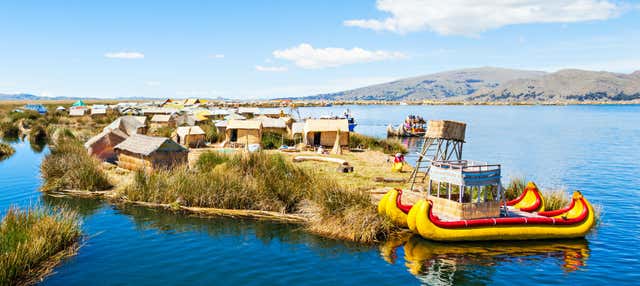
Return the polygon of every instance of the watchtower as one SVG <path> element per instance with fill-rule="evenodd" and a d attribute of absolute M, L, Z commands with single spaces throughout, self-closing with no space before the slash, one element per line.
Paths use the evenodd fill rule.
<path fill-rule="evenodd" d="M 416 183 L 423 184 L 429 172 L 432 162 L 437 161 L 462 160 L 462 153 L 465 136 L 466 124 L 462 122 L 443 120 L 429 120 L 425 135 L 425 141 L 420 152 L 415 166 L 409 179 L 411 183 L 410 189 L 413 190 Z"/>

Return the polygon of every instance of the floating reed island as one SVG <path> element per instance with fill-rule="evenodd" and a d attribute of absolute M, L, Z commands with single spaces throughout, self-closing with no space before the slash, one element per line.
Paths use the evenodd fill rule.
<path fill-rule="evenodd" d="M 249 104 L 230 104 L 197 99 L 88 105 L 80 100 L 68 108 L 60 106 L 53 112 L 29 110 L 26 105 L 21 112 L 11 112 L 1 127 L 11 133 L 14 128 L 36 141 L 45 139 L 50 143 L 51 153 L 42 161 L 43 191 L 76 196 L 103 197 L 115 203 L 130 203 L 154 207 L 161 207 L 204 215 L 221 215 L 251 217 L 301 224 L 309 231 L 328 237 L 367 243 L 378 242 L 407 231 L 393 223 L 393 218 L 378 215 L 375 204 L 393 187 L 405 190 L 401 200 L 410 203 L 426 198 L 425 179 L 431 176 L 427 169 L 431 162 L 454 157 L 461 162 L 465 123 L 429 120 L 424 147 L 415 168 L 405 163 L 403 155 L 408 150 L 396 139 L 376 139 L 353 132 L 356 123 L 349 114 L 312 119 L 294 118 L 295 103 L 279 101 L 277 110 L 253 107 Z M 516 183 L 505 189 L 498 180 L 483 189 L 484 195 L 498 191 L 504 198 L 517 193 Z M 544 198 L 549 202 L 570 201 L 566 194 Z M 431 154 L 434 145 L 448 153 L 441 157 Z M 458 189 L 458 198 L 472 198 L 473 189 L 468 196 Z M 455 186 L 445 191 L 456 193 Z M 499 208 L 501 204 L 498 200 L 493 204 Z"/>
<path fill-rule="evenodd" d="M 11 207 L 2 219 L 0 226 L 0 285 L 32 285 L 42 280 L 64 258 L 75 254 L 78 247 L 78 242 L 81 235 L 80 222 L 76 213 L 66 210 L 37 207 L 24 210 Z"/>

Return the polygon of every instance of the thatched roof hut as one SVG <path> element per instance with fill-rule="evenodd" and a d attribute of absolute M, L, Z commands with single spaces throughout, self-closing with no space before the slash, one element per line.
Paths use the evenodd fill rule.
<path fill-rule="evenodd" d="M 177 128 L 177 130 L 173 132 L 172 136 L 173 140 L 184 146 L 191 147 L 201 147 L 205 146 L 205 132 L 198 126 L 183 126 Z"/>
<path fill-rule="evenodd" d="M 176 125 L 175 115 L 171 114 L 156 114 L 151 118 L 150 123 L 151 127 L 156 128 L 166 126 L 173 127 L 177 126 Z"/>
<path fill-rule="evenodd" d="M 114 162 L 116 159 L 116 155 L 114 147 L 122 142 L 130 136 L 118 129 L 113 130 L 105 130 L 91 138 L 84 144 L 85 148 L 87 149 L 89 154 L 95 156 L 101 160 L 110 162 Z"/>
<path fill-rule="evenodd" d="M 287 136 L 289 132 L 289 128 L 286 121 L 280 118 L 274 118 L 264 116 L 260 116 L 253 119 L 262 123 L 263 133 L 267 133 L 268 132 L 278 134 L 282 136 Z"/>
<path fill-rule="evenodd" d="M 347 119 L 307 119 L 305 123 L 303 139 L 306 144 L 316 146 L 320 145 L 330 147 L 334 146 L 336 142 L 337 132 L 340 131 L 340 146 L 349 146 L 349 128 Z"/>
<path fill-rule="evenodd" d="M 110 124 L 102 130 L 113 130 L 118 129 L 130 136 L 134 134 L 145 134 L 147 131 L 146 120 L 146 116 L 121 116 L 115 120 Z"/>
<path fill-rule="evenodd" d="M 260 144 L 262 135 L 262 122 L 255 120 L 229 120 L 225 131 L 226 137 L 226 142 L 230 143 L 249 144 Z"/>
<path fill-rule="evenodd" d="M 188 150 L 179 144 L 168 138 L 162 137 L 155 137 L 137 134 L 134 134 L 113 148 L 116 152 L 118 160 L 118 166 L 130 170 L 145 170 L 164 169 L 171 168 L 178 165 L 187 163 L 188 157 Z"/>

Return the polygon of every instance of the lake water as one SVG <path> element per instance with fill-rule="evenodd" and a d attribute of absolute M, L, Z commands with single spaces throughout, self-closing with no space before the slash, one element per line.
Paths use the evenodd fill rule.
<path fill-rule="evenodd" d="M 463 154 L 465 158 L 502 164 L 506 182 L 510 176 L 525 176 L 543 187 L 581 189 L 586 197 L 603 208 L 603 221 L 597 230 L 581 240 L 498 243 L 433 243 L 414 237 L 403 245 L 362 246 L 320 238 L 303 232 L 297 226 L 251 220 L 209 219 L 186 216 L 149 208 L 111 205 L 97 200 L 44 197 L 37 189 L 40 184 L 39 163 L 48 151 L 23 142 L 14 142 L 15 156 L 0 162 L 0 215 L 4 214 L 10 205 L 25 206 L 38 204 L 63 205 L 76 209 L 84 216 L 83 230 L 87 237 L 77 256 L 64 261 L 42 285 L 289 285 L 418 285 L 483 285 L 487 284 L 518 285 L 559 285 L 637 284 L 640 278 L 640 186 L 640 105 L 623 106 L 348 106 L 359 123 L 355 131 L 374 136 L 385 136 L 387 123 L 399 124 L 408 113 L 419 114 L 428 119 L 449 119 L 467 122 L 467 138 Z M 328 108 L 300 108 L 301 115 L 341 114 L 346 107 L 335 106 Z"/>

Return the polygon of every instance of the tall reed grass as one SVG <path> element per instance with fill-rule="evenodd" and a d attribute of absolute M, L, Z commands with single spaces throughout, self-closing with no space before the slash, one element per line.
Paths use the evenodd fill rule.
<path fill-rule="evenodd" d="M 0 285 L 21 285 L 32 284 L 39 277 L 43 275 L 63 257 L 59 254 L 73 246 L 78 240 L 81 234 L 79 217 L 75 212 L 59 209 L 55 210 L 38 207 L 25 210 L 14 208 L 9 209 L 7 213 L 2 219 L 0 226 Z"/>
<path fill-rule="evenodd" d="M 93 191 L 105 190 L 111 187 L 107 177 L 100 166 L 100 162 L 96 159 L 90 156 L 80 141 L 62 136 L 51 149 L 51 153 L 46 156 L 41 165 L 41 174 L 44 179 L 44 183 L 42 187 L 42 191 L 51 191 L 67 189 L 71 189 Z"/>
<path fill-rule="evenodd" d="M 5 159 L 11 156 L 15 153 L 15 149 L 10 145 L 6 143 L 0 142 L 0 161 Z"/>
<path fill-rule="evenodd" d="M 383 239 L 393 230 L 393 226 L 384 219 L 378 216 L 367 192 L 348 189 L 341 186 L 334 180 L 314 171 L 297 166 L 281 155 L 259 152 L 228 155 L 217 153 L 204 153 L 197 162 L 195 170 L 190 170 L 185 166 L 169 171 L 159 171 L 151 173 L 137 172 L 134 181 L 121 192 L 128 200 L 168 204 L 178 203 L 184 206 L 273 211 L 291 214 L 311 214 L 314 218 L 306 228 L 311 231 L 324 236 L 368 243 Z"/>
<path fill-rule="evenodd" d="M 351 132 L 349 140 L 349 148 L 359 148 L 375 150 L 380 151 L 386 154 L 407 153 L 407 148 L 398 141 L 390 139 L 379 139 L 364 135 Z"/>

